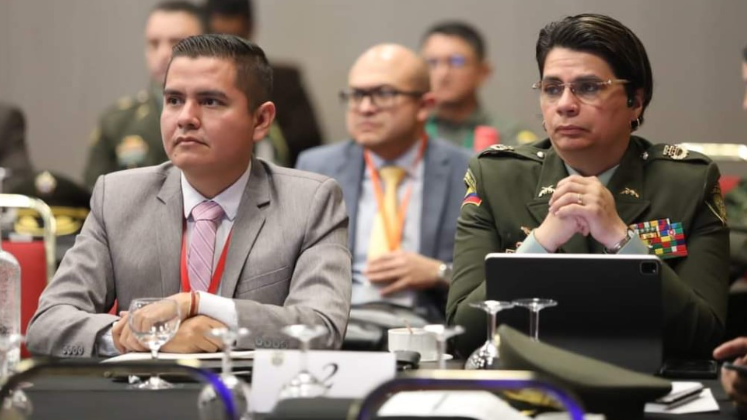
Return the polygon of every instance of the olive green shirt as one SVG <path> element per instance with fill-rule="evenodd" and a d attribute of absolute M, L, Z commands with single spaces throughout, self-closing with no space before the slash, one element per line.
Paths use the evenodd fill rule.
<path fill-rule="evenodd" d="M 707 357 L 721 340 L 726 316 L 729 250 L 728 231 L 718 180 L 720 175 L 717 166 L 704 155 L 692 152 L 683 157 L 670 146 L 661 144 L 654 145 L 634 135 L 627 150 L 607 187 L 613 195 L 619 216 L 628 225 L 642 222 L 669 218 L 673 223 L 680 222 L 683 226 L 688 255 L 664 260 L 662 275 L 664 322 L 663 337 L 666 356 Z M 548 213 L 551 191 L 560 180 L 568 176 L 565 165 L 547 139 L 530 145 L 519 146 L 515 150 L 500 145 L 487 150 L 472 159 L 465 179 L 468 190 L 458 223 L 455 243 L 454 274 L 447 305 L 447 319 L 449 323 L 462 325 L 467 332 L 456 339 L 457 351 L 464 357 L 485 341 L 486 320 L 484 314 L 468 305 L 485 299 L 484 257 L 490 252 L 515 252 L 531 231 L 542 223 Z M 574 253 L 603 253 L 603 245 L 576 234 L 557 252 Z"/>
<path fill-rule="evenodd" d="M 162 98 L 159 87 L 153 86 L 147 90 L 143 90 L 134 96 L 121 98 L 116 104 L 105 111 L 100 118 L 98 125 L 91 136 L 91 143 L 83 181 L 91 190 L 100 175 L 120 170 L 156 165 L 168 160 L 162 144 L 160 125 L 160 116 L 162 104 Z"/>
<path fill-rule="evenodd" d="M 537 140 L 537 136 L 530 130 L 511 120 L 488 115 L 482 107 L 478 106 L 473 113 L 463 121 L 459 122 L 450 121 L 439 117 L 435 112 L 430 116 L 426 123 L 426 130 L 429 136 L 435 138 L 443 138 L 458 146 L 473 150 L 474 146 L 474 133 L 476 128 L 480 126 L 492 127 L 497 130 L 500 144 L 515 145 L 531 143 Z"/>

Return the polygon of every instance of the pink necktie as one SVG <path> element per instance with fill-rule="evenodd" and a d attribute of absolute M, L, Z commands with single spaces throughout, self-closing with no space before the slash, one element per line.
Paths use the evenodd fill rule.
<path fill-rule="evenodd" d="M 215 245 L 217 226 L 224 213 L 220 205 L 212 201 L 204 201 L 196 206 L 191 213 L 194 220 L 194 228 L 191 234 L 188 255 L 188 267 L 190 283 L 190 287 L 195 291 L 208 291 L 211 279 Z"/>

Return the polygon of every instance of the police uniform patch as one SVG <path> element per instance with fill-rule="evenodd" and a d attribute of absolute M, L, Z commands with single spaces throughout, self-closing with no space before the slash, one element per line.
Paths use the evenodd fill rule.
<path fill-rule="evenodd" d="M 125 168 L 131 168 L 139 166 L 145 160 L 148 150 L 148 145 L 142 137 L 138 135 L 130 135 L 123 138 L 119 145 L 117 145 L 116 150 L 117 160 L 120 167 Z"/>
<path fill-rule="evenodd" d="M 482 201 L 479 197 L 476 192 L 477 188 L 476 182 L 471 170 L 468 169 L 467 173 L 465 174 L 464 181 L 467 187 L 467 190 L 463 202 L 461 206 L 463 207 L 468 204 L 475 205 L 479 207 Z"/>
<path fill-rule="evenodd" d="M 720 219 L 725 226 L 727 222 L 727 212 L 719 182 L 718 184 L 717 182 L 711 192 L 710 199 L 706 200 L 706 204 L 714 215 Z"/>

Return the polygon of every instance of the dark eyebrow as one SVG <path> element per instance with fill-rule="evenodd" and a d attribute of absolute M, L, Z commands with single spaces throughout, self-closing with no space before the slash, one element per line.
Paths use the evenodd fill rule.
<path fill-rule="evenodd" d="M 166 96 L 183 96 L 183 94 L 179 91 L 172 89 L 164 89 L 163 91 L 163 95 Z"/>
<path fill-rule="evenodd" d="M 225 100 L 229 99 L 228 98 L 228 97 L 224 92 L 216 90 L 208 90 L 204 91 L 201 91 L 197 92 L 196 96 L 201 97 L 206 97 L 219 98 Z"/>
<path fill-rule="evenodd" d="M 587 75 L 582 75 L 571 81 L 574 82 L 578 82 L 599 81 L 604 80 L 595 75 L 591 74 L 585 74 Z M 561 79 L 557 77 L 553 76 L 546 76 L 542 81 L 546 82 L 559 83 L 563 83 Z"/>

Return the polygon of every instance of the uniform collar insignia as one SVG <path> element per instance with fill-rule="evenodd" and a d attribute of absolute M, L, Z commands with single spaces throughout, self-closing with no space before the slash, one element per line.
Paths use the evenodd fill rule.
<path fill-rule="evenodd" d="M 542 187 L 540 193 L 539 191 L 538 197 L 541 197 L 547 194 L 551 194 L 555 192 L 555 189 L 553 185 L 549 185 L 551 186 Z"/>
<path fill-rule="evenodd" d="M 633 189 L 626 187 L 619 193 L 622 195 L 628 195 L 632 196 L 636 198 L 640 198 L 640 196 L 638 192 Z"/>

